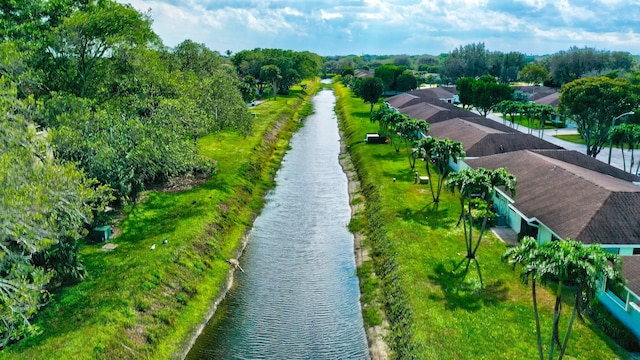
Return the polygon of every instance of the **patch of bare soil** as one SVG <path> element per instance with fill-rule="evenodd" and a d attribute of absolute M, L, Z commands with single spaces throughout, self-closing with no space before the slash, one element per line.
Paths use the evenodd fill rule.
<path fill-rule="evenodd" d="M 194 175 L 190 173 L 179 177 L 170 178 L 168 182 L 164 184 L 160 185 L 154 185 L 149 187 L 148 190 L 162 192 L 174 193 L 189 190 L 204 183 L 211 178 L 210 176 L 204 175 Z"/>

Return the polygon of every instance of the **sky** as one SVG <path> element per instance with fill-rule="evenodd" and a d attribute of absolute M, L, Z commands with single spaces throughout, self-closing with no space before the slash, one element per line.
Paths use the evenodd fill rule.
<path fill-rule="evenodd" d="M 277 48 L 298 51 L 310 51 L 323 56 L 338 55 L 438 55 L 472 43 L 484 43 L 487 50 L 505 52 L 515 51 L 530 55 L 545 55 L 568 49 L 573 46 L 640 54 L 640 0 L 200 0 L 116 0 L 122 3 L 128 3 L 141 12 L 149 13 L 153 21 L 153 28 L 167 46 L 172 47 L 188 39 L 224 54 L 228 50 L 235 52 L 257 48 Z"/>

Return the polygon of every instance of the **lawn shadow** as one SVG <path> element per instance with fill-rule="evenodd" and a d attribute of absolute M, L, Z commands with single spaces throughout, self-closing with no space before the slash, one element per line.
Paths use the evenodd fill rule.
<path fill-rule="evenodd" d="M 434 268 L 434 274 L 429 276 L 429 280 L 442 289 L 442 296 L 432 295 L 430 298 L 435 301 L 444 301 L 445 309 L 450 310 L 454 310 L 461 309 L 469 311 L 477 311 L 486 306 L 491 306 L 507 300 L 507 296 L 508 290 L 501 281 L 494 282 L 483 286 L 482 275 L 480 265 L 477 260 L 465 258 L 460 261 L 451 260 L 449 263 L 438 263 Z M 472 271 L 472 262 L 475 263 L 476 271 Z"/>
<path fill-rule="evenodd" d="M 370 155 L 376 160 L 381 161 L 396 161 L 400 159 L 407 161 L 404 157 L 400 157 L 400 155 L 394 151 L 392 152 L 388 152 L 381 154 L 374 154 Z M 372 146 L 390 146 L 387 144 L 372 144 Z"/>
<path fill-rule="evenodd" d="M 412 221 L 425 226 L 428 226 L 433 229 L 440 228 L 451 228 L 454 224 L 449 221 L 443 221 L 449 219 L 449 207 L 440 208 L 438 203 L 432 202 L 417 210 L 413 209 L 407 207 L 398 211 L 397 216 L 408 221 Z"/>

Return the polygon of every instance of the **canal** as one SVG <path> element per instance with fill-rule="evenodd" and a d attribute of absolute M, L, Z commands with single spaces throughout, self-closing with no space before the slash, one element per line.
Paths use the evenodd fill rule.
<path fill-rule="evenodd" d="M 189 352 L 188 359 L 369 359 L 359 300 L 359 290 L 353 251 L 354 239 L 347 229 L 350 218 L 347 178 L 339 164 L 340 140 L 334 107 L 336 99 L 332 91 L 325 88 L 313 98 L 314 113 L 304 120 L 304 125 L 291 139 L 290 147 L 276 176 L 276 186 L 268 195 L 265 207 L 249 235 L 248 244 L 240 261 L 244 272 L 236 271 L 234 285 L 214 316 Z"/>

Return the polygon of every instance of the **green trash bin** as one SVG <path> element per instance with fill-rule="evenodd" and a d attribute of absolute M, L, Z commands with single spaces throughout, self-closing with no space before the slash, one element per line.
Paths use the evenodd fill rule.
<path fill-rule="evenodd" d="M 104 242 L 108 241 L 111 236 L 111 227 L 110 225 L 107 225 L 103 226 L 95 227 L 92 231 L 92 237 L 93 241 L 97 243 Z"/>

